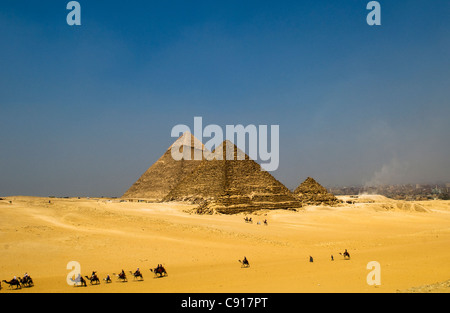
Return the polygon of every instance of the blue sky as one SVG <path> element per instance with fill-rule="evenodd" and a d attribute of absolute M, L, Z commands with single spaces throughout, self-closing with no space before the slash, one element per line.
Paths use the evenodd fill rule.
<path fill-rule="evenodd" d="M 326 186 L 360 184 L 369 182 L 394 183 L 450 181 L 450 146 L 448 142 L 450 131 L 450 40 L 450 1 L 381 1 L 382 26 L 367 26 L 367 1 L 351 0 L 333 1 L 81 1 L 81 26 L 67 26 L 67 1 L 39 1 L 5 0 L 0 7 L 0 195 L 53 195 L 120 196 L 172 143 L 171 128 L 179 123 L 193 126 L 194 116 L 202 116 L 204 124 L 280 125 L 280 167 L 273 175 L 291 189 L 310 175 Z"/>

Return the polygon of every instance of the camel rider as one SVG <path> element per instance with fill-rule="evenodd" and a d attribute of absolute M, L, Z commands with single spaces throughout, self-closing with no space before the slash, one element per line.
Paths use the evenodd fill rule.
<path fill-rule="evenodd" d="M 26 282 L 32 281 L 31 280 L 31 278 L 27 272 L 26 272 L 23 277 L 23 281 Z"/>
<path fill-rule="evenodd" d="M 248 266 L 249 263 L 246 257 L 244 255 L 243 264 L 247 264 Z"/>
<path fill-rule="evenodd" d="M 140 271 L 138 267 L 136 271 L 134 274 L 135 276 L 139 276 L 140 275 Z"/>

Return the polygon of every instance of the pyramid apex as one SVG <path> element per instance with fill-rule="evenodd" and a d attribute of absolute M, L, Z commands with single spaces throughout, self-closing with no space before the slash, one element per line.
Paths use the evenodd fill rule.
<path fill-rule="evenodd" d="M 186 130 L 169 148 L 169 150 L 173 148 L 174 147 L 179 147 L 184 146 L 194 148 L 201 150 L 205 150 L 205 148 L 202 142 L 194 136 L 191 132 L 187 131 Z"/>
<path fill-rule="evenodd" d="M 225 140 L 224 140 L 222 144 L 227 145 L 229 144 L 234 145 L 234 143 L 227 139 Z"/>
<path fill-rule="evenodd" d="M 248 155 L 243 151 L 237 147 L 234 143 L 227 139 L 220 144 L 220 145 L 216 147 L 212 153 L 211 152 L 208 158 L 209 160 L 213 159 L 220 160 L 246 160 L 250 159 Z"/>

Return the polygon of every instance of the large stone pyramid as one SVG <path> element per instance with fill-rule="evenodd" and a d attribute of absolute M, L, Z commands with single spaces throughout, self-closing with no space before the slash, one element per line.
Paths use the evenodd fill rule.
<path fill-rule="evenodd" d="M 303 204 L 316 205 L 322 204 L 331 205 L 336 204 L 340 202 L 335 196 L 327 191 L 327 189 L 320 185 L 317 181 L 310 177 L 309 177 L 295 189 L 294 193 Z"/>
<path fill-rule="evenodd" d="M 300 208 L 301 204 L 296 198 L 291 191 L 266 171 L 262 170 L 260 165 L 253 160 L 229 141 L 224 141 L 213 153 L 217 159 L 203 161 L 192 173 L 184 178 L 163 200 L 168 201 L 188 201 L 201 204 L 200 208 L 204 211 L 232 214 L 242 212 L 249 212 L 261 209 L 291 209 Z"/>
<path fill-rule="evenodd" d="M 147 199 L 157 201 L 162 200 L 177 183 L 184 177 L 192 173 L 197 166 L 199 166 L 203 158 L 203 152 L 206 151 L 203 144 L 189 132 L 186 132 L 176 140 L 160 158 L 126 191 L 122 198 L 133 199 Z M 185 159 L 177 160 L 172 157 L 172 149 L 176 149 L 181 153 L 190 153 L 190 159 Z M 202 156 L 200 160 L 195 160 L 194 157 L 196 155 Z"/>

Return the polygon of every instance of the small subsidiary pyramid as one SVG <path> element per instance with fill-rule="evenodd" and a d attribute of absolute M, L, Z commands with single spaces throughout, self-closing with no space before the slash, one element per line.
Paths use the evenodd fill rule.
<path fill-rule="evenodd" d="M 188 201 L 201 204 L 198 213 L 213 212 L 232 214 L 243 212 L 249 212 L 262 209 L 291 209 L 300 208 L 301 204 L 287 187 L 278 181 L 267 171 L 262 170 L 261 166 L 229 141 L 225 141 L 210 154 L 215 156 L 214 160 L 210 158 L 204 160 L 191 174 L 187 176 L 165 197 L 163 201 Z"/>
<path fill-rule="evenodd" d="M 203 159 L 203 152 L 207 151 L 202 143 L 189 132 L 185 132 L 182 136 L 179 137 L 157 161 L 126 191 L 122 198 L 133 199 L 149 199 L 155 201 L 160 201 L 173 189 L 178 182 L 186 176 L 191 174 L 197 166 L 199 166 Z M 191 156 L 177 161 L 172 155 L 173 149 L 181 154 Z M 196 160 L 194 156 L 201 156 L 201 159 Z"/>
<path fill-rule="evenodd" d="M 310 177 L 309 177 L 295 189 L 294 193 L 300 201 L 304 204 L 315 205 L 324 204 L 331 205 L 336 204 L 340 202 L 335 196 L 327 191 L 327 189 L 320 185 L 317 181 Z"/>

